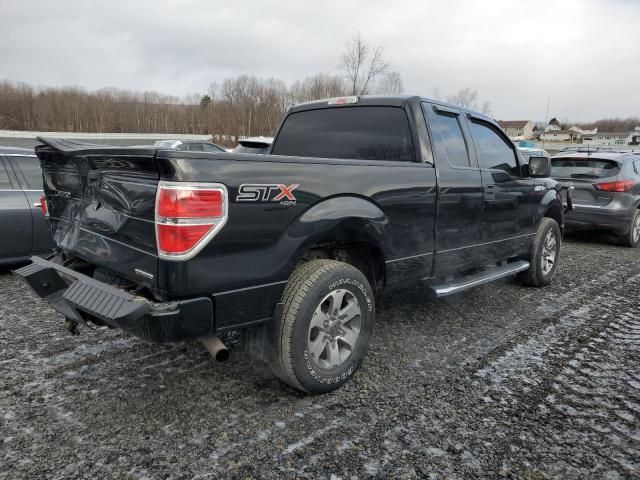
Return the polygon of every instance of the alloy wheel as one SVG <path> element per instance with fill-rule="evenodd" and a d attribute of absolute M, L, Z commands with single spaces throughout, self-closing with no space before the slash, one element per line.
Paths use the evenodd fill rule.
<path fill-rule="evenodd" d="M 361 331 L 361 310 L 357 297 L 347 289 L 337 289 L 325 296 L 315 310 L 309 328 L 307 339 L 307 349 L 313 362 L 321 369 L 330 370 L 337 368 L 343 364 L 354 351 Z"/>
<path fill-rule="evenodd" d="M 555 233 L 551 229 L 547 234 L 544 240 L 543 244 L 543 248 L 541 258 L 541 266 L 542 270 L 545 275 L 549 274 L 553 268 L 556 259 L 558 244 Z"/>

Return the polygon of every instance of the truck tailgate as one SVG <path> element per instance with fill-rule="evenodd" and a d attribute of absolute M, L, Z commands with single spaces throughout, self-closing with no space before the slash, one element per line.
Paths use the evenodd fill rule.
<path fill-rule="evenodd" d="M 36 146 L 36 152 L 41 161 L 43 171 L 44 187 L 54 240 L 60 248 L 93 264 L 107 268 L 135 281 L 155 286 L 158 265 L 154 220 L 155 200 L 159 174 L 155 159 L 155 147 L 126 148 L 116 147 L 94 146 L 66 140 L 39 138 L 44 145 Z"/>

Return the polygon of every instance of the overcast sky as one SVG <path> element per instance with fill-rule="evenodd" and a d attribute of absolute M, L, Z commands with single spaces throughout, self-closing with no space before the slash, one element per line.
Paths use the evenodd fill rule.
<path fill-rule="evenodd" d="M 490 100 L 495 118 L 544 120 L 547 97 L 551 96 L 550 117 L 575 120 L 590 120 L 603 117 L 640 115 L 640 0 L 564 0 L 557 2 L 505 0 L 326 1 L 294 0 L 287 1 L 241 0 L 218 2 L 211 0 L 164 1 L 160 0 L 0 0 L 0 78 L 46 86 L 80 86 L 90 90 L 105 87 L 158 91 L 174 95 L 205 93 L 210 82 L 243 74 L 281 78 L 287 83 L 321 72 L 335 72 L 345 42 L 357 30 L 370 44 L 383 46 L 385 59 L 402 75 L 406 93 L 432 96 L 435 87 L 445 96 L 467 86 L 477 90 L 481 101 Z"/>

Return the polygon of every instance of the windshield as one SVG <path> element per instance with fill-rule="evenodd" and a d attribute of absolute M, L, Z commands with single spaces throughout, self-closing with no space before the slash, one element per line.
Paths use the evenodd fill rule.
<path fill-rule="evenodd" d="M 557 158 L 552 160 L 551 177 L 576 178 L 592 178 L 594 179 L 612 177 L 618 175 L 620 168 L 619 164 L 615 161 L 590 158 Z"/>
<path fill-rule="evenodd" d="M 550 155 L 544 150 L 523 149 L 519 149 L 520 152 L 523 157 L 524 158 L 528 160 L 529 158 L 533 156 L 538 157 L 549 157 Z"/>
<path fill-rule="evenodd" d="M 154 147 L 155 146 L 163 148 L 177 148 L 182 142 L 175 140 L 159 140 L 154 143 Z"/>
<path fill-rule="evenodd" d="M 263 144 L 261 145 L 251 146 L 243 145 L 239 145 L 233 149 L 232 153 L 239 153 L 262 154 L 266 154 L 269 150 L 269 146 Z"/>

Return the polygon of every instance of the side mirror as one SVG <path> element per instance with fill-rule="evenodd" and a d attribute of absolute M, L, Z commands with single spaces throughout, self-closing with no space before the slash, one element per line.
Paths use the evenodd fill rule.
<path fill-rule="evenodd" d="M 551 159 L 547 157 L 535 157 L 531 156 L 529 160 L 529 173 L 530 177 L 538 178 L 545 177 L 549 177 L 551 173 Z"/>

